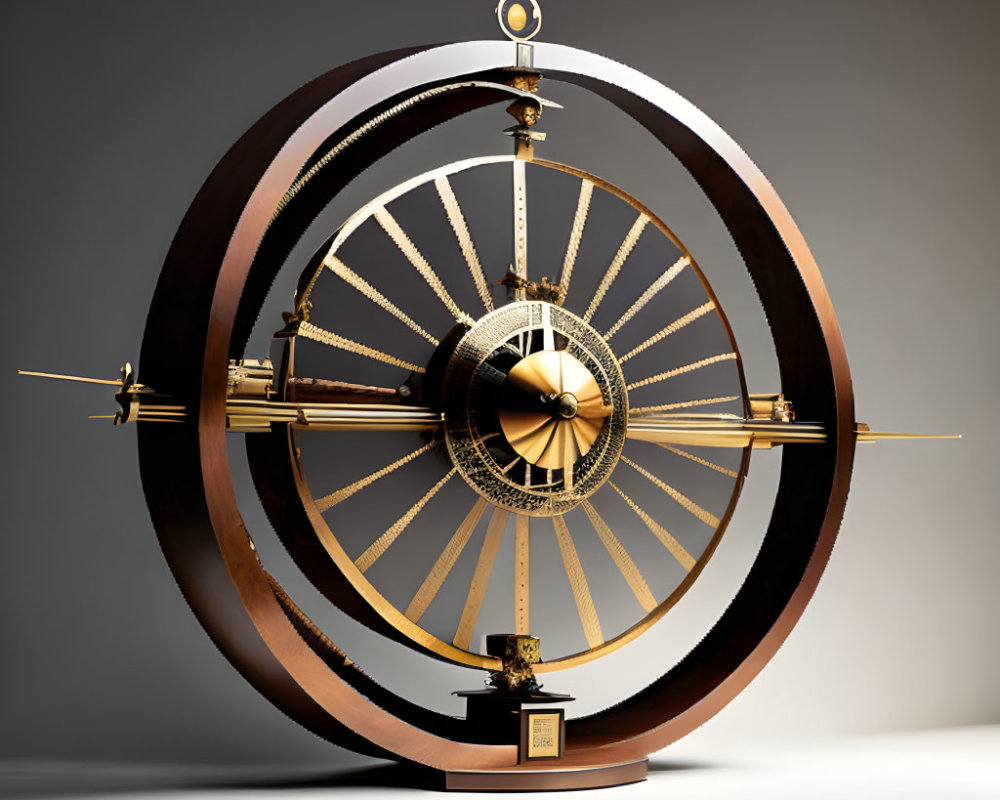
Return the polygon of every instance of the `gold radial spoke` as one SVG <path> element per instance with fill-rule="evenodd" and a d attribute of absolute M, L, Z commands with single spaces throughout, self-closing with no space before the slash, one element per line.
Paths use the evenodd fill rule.
<path fill-rule="evenodd" d="M 694 567 L 696 560 L 667 530 L 653 519 L 615 484 L 609 481 L 608 485 L 626 502 L 649 529 L 663 544 L 685 570 L 689 572 Z"/>
<path fill-rule="evenodd" d="M 458 322 L 466 324 L 472 324 L 473 320 L 458 307 L 440 279 L 412 241 L 403 230 L 395 219 L 386 208 L 382 207 L 374 211 L 373 215 L 375 219 L 442 302 Z"/>
<path fill-rule="evenodd" d="M 479 498 L 451 538 L 413 598 L 405 613 L 406 617 L 417 623 L 431 604 L 459 558 L 488 505 L 484 498 Z"/>
<path fill-rule="evenodd" d="M 509 514 L 507 510 L 496 508 L 492 513 L 470 586 L 466 601 L 453 642 L 455 646 L 465 650 L 469 649 L 472 635 L 486 592 L 495 559 L 504 534 Z"/>
<path fill-rule="evenodd" d="M 583 318 L 585 322 L 590 322 L 594 314 L 634 248 L 650 220 L 646 214 L 641 213 L 630 230 L 605 274 Z"/>
<path fill-rule="evenodd" d="M 552 518 L 558 544 L 568 578 L 575 600 L 588 647 L 595 648 L 603 644 L 604 640 L 594 602 L 576 549 L 563 516 L 558 514 Z"/>
<path fill-rule="evenodd" d="M 690 266 L 691 260 L 688 255 L 684 255 L 652 283 L 635 302 L 604 335 L 606 340 L 610 340 L 618 331 L 641 311 L 651 300 L 681 273 L 685 267 Z"/>
<path fill-rule="evenodd" d="M 372 302 L 391 314 L 412 330 L 436 347 L 440 341 L 431 335 L 376 289 L 335 256 L 331 254 L 324 261 L 325 266 Z"/>
<path fill-rule="evenodd" d="M 660 405 L 639 407 L 630 409 L 630 417 L 634 417 L 649 414 L 672 411 L 704 406 L 721 404 L 739 400 L 740 396 L 724 396 L 722 397 L 706 398 L 693 400 L 683 401 Z"/>
<path fill-rule="evenodd" d="M 687 511 L 710 527 L 716 528 L 721 524 L 719 518 L 709 512 L 686 496 L 639 465 L 623 456 L 621 461 L 634 469 L 665 492 Z"/>
<path fill-rule="evenodd" d="M 586 179 L 582 179 L 577 207 L 572 226 L 560 280 L 560 284 L 564 291 L 568 294 L 572 274 L 578 255 L 583 233 L 585 228 L 594 189 L 594 184 Z"/>
<path fill-rule="evenodd" d="M 690 373 L 708 366 L 729 361 L 733 361 L 737 359 L 736 353 L 731 352 L 714 356 L 655 375 L 627 385 L 627 390 L 629 391 L 669 379 L 684 374 Z"/>
<path fill-rule="evenodd" d="M 443 175 L 435 179 L 435 185 L 470 272 L 478 293 L 487 311 L 491 313 L 494 309 L 493 302 L 481 263 L 459 203 L 447 176 Z"/>
<path fill-rule="evenodd" d="M 515 545 L 514 549 L 515 581 L 514 591 L 515 603 L 515 634 L 530 635 L 530 517 L 519 513 L 515 517 Z"/>
<path fill-rule="evenodd" d="M 733 470 L 723 467 L 705 459 L 688 452 L 664 443 L 658 443 L 659 446 L 677 455 L 725 475 L 734 478 L 739 478 L 739 473 Z"/>
<path fill-rule="evenodd" d="M 360 491 L 431 450 L 440 440 L 436 440 L 414 451 L 381 469 L 341 489 L 315 501 L 316 508 L 322 512 L 326 511 Z"/>
<path fill-rule="evenodd" d="M 623 363 L 653 345 L 712 311 L 716 308 L 715 303 L 710 301 L 683 316 L 646 340 L 620 358 L 619 362 Z"/>
<path fill-rule="evenodd" d="M 356 560 L 355 564 L 361 572 L 367 571 L 386 551 L 419 513 L 458 470 L 454 467 L 384 533 Z"/>
<path fill-rule="evenodd" d="M 418 365 L 411 363 L 318 327 L 306 322 L 301 322 L 296 333 L 306 338 L 374 360 L 414 372 L 422 373 L 426 370 Z"/>
<path fill-rule="evenodd" d="M 586 514 L 609 554 L 615 562 L 639 603 L 646 612 L 652 612 L 657 607 L 657 603 L 647 583 L 633 560 L 606 523 L 589 501 L 585 500 L 582 505 Z"/>

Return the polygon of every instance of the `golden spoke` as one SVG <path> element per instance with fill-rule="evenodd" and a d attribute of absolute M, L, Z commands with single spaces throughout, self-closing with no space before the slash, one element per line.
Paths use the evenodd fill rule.
<path fill-rule="evenodd" d="M 379 470 L 341 489 L 315 501 L 315 505 L 319 511 L 324 512 L 350 497 L 357 492 L 363 489 L 427 452 L 438 444 L 437 440 L 420 448 Z"/>
<path fill-rule="evenodd" d="M 432 568 L 406 610 L 405 616 L 415 622 L 419 620 L 433 601 L 464 549 L 487 507 L 487 501 L 480 497 L 458 528 Z"/>
<path fill-rule="evenodd" d="M 679 375 L 689 373 L 714 364 L 737 359 L 736 353 L 726 353 L 703 359 L 697 362 L 673 369 L 630 384 L 626 387 L 628 391 L 675 377 Z"/>
<path fill-rule="evenodd" d="M 438 340 L 431 335 L 366 281 L 335 256 L 331 254 L 324 260 L 324 265 L 339 277 L 374 303 L 397 318 L 401 322 L 435 346 L 439 344 Z"/>
<path fill-rule="evenodd" d="M 636 598 L 645 611 L 652 612 L 657 607 L 657 603 L 647 583 L 636 565 L 623 546 L 590 502 L 585 500 L 582 505 L 584 510 L 609 554 L 613 559 L 632 590 Z"/>
<path fill-rule="evenodd" d="M 640 407 L 629 410 L 630 416 L 638 416 L 660 412 L 678 410 L 695 407 L 720 404 L 740 400 L 739 396 L 726 396 L 677 402 L 661 405 Z"/>
<path fill-rule="evenodd" d="M 594 189 L 594 184 L 586 179 L 582 179 L 577 208 L 572 226 L 561 276 L 559 283 L 564 291 L 568 294 L 572 273 L 576 262 L 583 233 L 585 228 Z"/>
<path fill-rule="evenodd" d="M 509 512 L 496 507 L 490 519 L 483 544 L 470 586 L 466 601 L 453 642 L 456 647 L 469 650 L 472 634 L 486 593 L 491 572 L 506 526 Z"/>
<path fill-rule="evenodd" d="M 621 461 L 634 469 L 664 491 L 690 513 L 709 526 L 716 528 L 721 524 L 719 518 L 700 506 L 677 490 L 634 462 L 622 456 Z"/>
<path fill-rule="evenodd" d="M 486 280 L 484 271 L 457 198 L 447 177 L 443 175 L 435 179 L 435 185 L 465 259 L 478 292 L 486 310 L 490 312 L 494 310 L 494 306 Z"/>
<path fill-rule="evenodd" d="M 458 322 L 472 324 L 473 320 L 459 308 L 436 273 L 388 210 L 383 207 L 376 210 L 373 215 L 376 220 L 423 278 Z"/>
<path fill-rule="evenodd" d="M 624 362 L 670 335 L 678 331 L 716 308 L 715 303 L 710 301 L 683 316 L 627 353 L 618 360 Z"/>
<path fill-rule="evenodd" d="M 384 533 L 356 560 L 355 564 L 362 573 L 368 570 L 384 553 L 419 513 L 452 476 L 456 473 L 457 469 L 453 468 Z"/>
<path fill-rule="evenodd" d="M 424 373 L 424 368 L 364 345 L 345 338 L 306 322 L 300 322 L 297 334 L 312 340 L 365 357 L 415 372 Z"/>
<path fill-rule="evenodd" d="M 721 466 L 702 458 L 688 452 L 664 443 L 658 443 L 659 446 L 675 454 L 711 469 L 733 478 L 739 478 L 738 472 Z"/>
<path fill-rule="evenodd" d="M 563 516 L 558 514 L 552 518 L 559 547 L 581 621 L 586 639 L 590 648 L 595 648 L 603 644 L 604 640 L 595 606 L 579 557 Z"/>
<path fill-rule="evenodd" d="M 636 245 L 646 226 L 650 222 L 650 218 L 643 213 L 636 220 L 619 249 L 616 255 L 604 276 L 583 318 L 585 322 L 589 323 L 608 290 L 616 278 L 628 257 Z"/>
<path fill-rule="evenodd" d="M 664 545 L 686 571 L 690 572 L 696 562 L 692 555 L 663 527 L 656 522 L 615 484 L 609 481 L 608 485 L 618 493 L 646 525 L 649 529 Z"/>
<path fill-rule="evenodd" d="M 515 543 L 514 552 L 515 574 L 515 633 L 523 635 L 530 635 L 530 517 L 519 513 L 515 518 Z"/>
<path fill-rule="evenodd" d="M 690 257 L 686 255 L 680 258 L 665 272 L 650 285 L 636 301 L 605 334 L 604 338 L 608 340 L 637 314 L 685 268 L 690 265 L 691 261 Z"/>

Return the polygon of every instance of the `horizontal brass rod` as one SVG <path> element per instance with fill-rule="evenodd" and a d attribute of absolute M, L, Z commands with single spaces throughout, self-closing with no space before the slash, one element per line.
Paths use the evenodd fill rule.
<path fill-rule="evenodd" d="M 764 420 L 747 420 L 735 417 L 712 417 L 708 415 L 675 416 L 660 418 L 642 418 L 630 420 L 627 432 L 628 438 L 660 444 L 715 447 L 768 449 L 776 445 L 796 443 L 816 443 L 825 441 L 826 433 L 822 425 L 803 423 L 787 423 Z"/>

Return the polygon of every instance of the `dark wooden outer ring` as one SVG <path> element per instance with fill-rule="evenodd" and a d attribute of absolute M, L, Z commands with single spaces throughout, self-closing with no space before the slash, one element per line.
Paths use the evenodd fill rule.
<path fill-rule="evenodd" d="M 197 420 L 184 426 L 139 426 L 140 467 L 147 500 L 164 552 L 187 600 L 219 648 L 256 688 L 295 720 L 329 740 L 361 752 L 405 759 L 448 771 L 511 768 L 516 762 L 516 748 L 467 742 L 448 718 L 417 708 L 368 680 L 303 619 L 259 563 L 237 508 L 225 444 L 225 379 L 227 358 L 241 353 L 254 318 L 285 256 L 305 226 L 332 195 L 369 164 L 406 139 L 464 111 L 504 99 L 501 93 L 481 87 L 452 92 L 418 105 L 381 126 L 377 135 L 362 141 L 296 198 L 274 225 L 269 225 L 277 201 L 315 156 L 391 104 L 429 87 L 466 78 L 491 79 L 513 60 L 509 43 L 465 43 L 378 55 L 332 71 L 297 91 L 265 116 L 227 154 L 196 197 L 175 238 L 153 297 L 141 354 L 142 381 L 188 405 Z M 826 564 L 844 510 L 854 451 L 853 396 L 844 348 L 830 301 L 804 240 L 767 180 L 729 137 L 688 102 L 634 70 L 587 53 L 553 45 L 536 45 L 536 63 L 549 77 L 581 85 L 608 99 L 647 128 L 686 165 L 718 210 L 747 263 L 773 331 L 784 392 L 794 398 L 802 417 L 826 423 L 830 436 L 827 445 L 786 446 L 775 509 L 760 554 L 733 603 L 699 645 L 661 679 L 623 703 L 596 715 L 568 722 L 566 764 L 584 767 L 629 762 L 668 744 L 701 724 L 733 698 L 772 656 L 800 616 Z"/>

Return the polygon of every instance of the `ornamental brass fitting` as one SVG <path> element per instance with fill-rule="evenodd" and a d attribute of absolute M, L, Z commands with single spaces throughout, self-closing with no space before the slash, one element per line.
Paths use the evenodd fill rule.
<path fill-rule="evenodd" d="M 501 691 L 512 692 L 526 692 L 535 691 L 539 688 L 533 672 L 532 665 L 540 662 L 540 640 L 533 636 L 513 634 L 496 634 L 487 636 L 486 648 L 487 654 L 501 659 L 503 666 L 501 671 L 491 673 L 489 683 Z"/>

